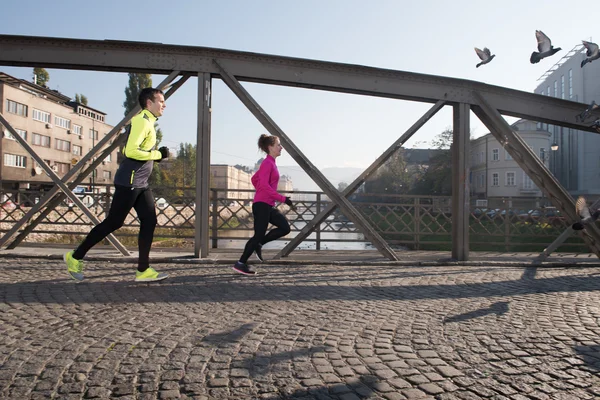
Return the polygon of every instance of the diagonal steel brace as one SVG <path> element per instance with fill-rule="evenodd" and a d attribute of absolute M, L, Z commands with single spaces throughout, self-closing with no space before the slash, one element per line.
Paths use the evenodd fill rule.
<path fill-rule="evenodd" d="M 444 106 L 445 102 L 441 100 L 436 103 L 397 140 L 386 150 L 358 177 L 342 191 L 341 195 L 347 198 L 353 194 L 365 181 L 399 149 L 428 121 Z M 320 225 L 337 208 L 337 204 L 330 203 L 327 207 L 307 223 L 302 229 L 274 258 L 278 259 L 282 257 L 286 257 Z"/>

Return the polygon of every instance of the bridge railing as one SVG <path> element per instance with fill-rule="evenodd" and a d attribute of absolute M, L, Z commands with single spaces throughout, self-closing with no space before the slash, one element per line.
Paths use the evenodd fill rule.
<path fill-rule="evenodd" d="M 420 196 L 359 193 L 351 196 L 350 201 L 392 247 L 411 250 L 451 250 L 451 198 L 440 196 Z M 472 206 L 470 217 L 470 249 L 476 251 L 494 251 L 501 252 L 524 251 L 540 252 L 550 243 L 572 222 L 550 207 L 515 208 L 511 207 L 487 208 Z M 212 188 L 210 200 L 210 242 L 212 247 L 241 247 L 253 233 L 252 202 L 253 190 L 231 190 Z M 153 191 L 156 201 L 158 222 L 154 246 L 193 248 L 195 221 L 195 188 L 171 187 L 154 187 Z M 49 213 L 27 238 L 25 242 L 46 243 L 78 243 L 91 228 L 90 220 L 68 199 Z M 300 246 L 306 249 L 344 248 L 348 249 L 369 248 L 363 236 L 343 213 L 336 209 Z M 331 202 L 323 192 L 309 191 L 289 192 L 296 206 L 296 211 L 284 205 L 276 205 L 287 217 L 291 226 L 291 234 L 281 239 L 280 247 L 296 234 Z M 0 234 L 5 234 L 45 193 L 34 190 L 3 190 L 0 194 Z M 114 191 L 112 185 L 95 185 L 96 191 L 79 193 L 82 200 L 101 221 L 108 212 Z M 116 234 L 128 247 L 136 244 L 139 221 L 132 209 L 123 226 Z M 589 252 L 584 242 L 577 236 L 573 236 L 558 251 Z M 511 204 L 511 199 L 503 199 L 500 204 Z"/>

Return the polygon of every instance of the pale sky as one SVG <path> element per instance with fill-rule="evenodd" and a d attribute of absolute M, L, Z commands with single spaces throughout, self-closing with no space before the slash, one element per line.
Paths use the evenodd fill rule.
<path fill-rule="evenodd" d="M 29 0 L 26 4 L 13 1 L 2 5 L 3 18 L 0 33 L 10 34 L 103 40 L 110 39 L 211 47 L 355 64 L 473 80 L 532 92 L 539 83 L 537 79 L 573 47 L 595 35 L 595 25 L 586 23 L 585 17 L 559 0 L 545 1 L 542 8 L 539 2 L 510 0 L 500 2 L 460 1 L 340 0 L 268 1 L 155 1 L 134 2 L 110 0 L 91 2 L 64 0 L 56 2 Z M 317 167 L 367 167 L 429 108 L 430 104 L 245 83 L 250 93 Z M 266 131 L 220 80 L 214 80 L 211 163 L 253 165 L 261 156 L 256 145 L 259 135 Z M 127 74 L 49 69 L 49 87 L 73 98 L 76 92 L 87 95 L 90 106 L 108 113 L 107 122 L 114 125 L 123 117 L 124 90 L 127 84 Z M 163 144 L 176 149 L 180 142 L 196 143 L 197 83 L 191 78 L 167 103 L 167 109 L 159 122 L 164 134 Z M 413 137 L 406 147 L 426 147 L 431 139 L 452 124 L 451 108 L 445 108 Z M 535 65 L 530 64 L 529 57 L 536 48 L 535 29 L 543 30 L 561 51 Z M 488 47 L 496 57 L 490 64 L 475 68 L 479 60 L 473 47 Z M 0 66 L 0 70 L 22 79 L 31 79 L 33 69 Z M 475 136 L 483 136 L 487 131 L 472 113 L 472 130 Z M 296 165 L 286 152 L 278 160 L 278 165 Z M 153 75 L 153 84 L 158 84 L 164 76 Z"/>

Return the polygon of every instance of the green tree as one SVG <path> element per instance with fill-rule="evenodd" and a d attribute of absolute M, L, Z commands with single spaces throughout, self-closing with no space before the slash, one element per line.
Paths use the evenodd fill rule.
<path fill-rule="evenodd" d="M 342 192 L 348 187 L 348 183 L 344 182 L 340 182 L 338 185 L 338 191 Z"/>
<path fill-rule="evenodd" d="M 77 94 L 76 92 L 75 97 L 75 102 L 87 106 L 88 104 L 88 100 L 86 96 L 82 94 Z"/>
<path fill-rule="evenodd" d="M 43 68 L 42 68 L 37 67 L 33 69 L 33 74 L 35 78 L 35 82 L 39 85 L 42 86 L 46 86 L 46 83 L 49 81 L 50 77 L 48 72 Z"/>
<path fill-rule="evenodd" d="M 414 175 L 410 172 L 402 151 L 396 151 L 377 171 L 372 178 L 368 179 L 365 183 L 365 193 L 388 194 L 405 194 L 409 192 Z"/>
<path fill-rule="evenodd" d="M 128 85 L 125 90 L 125 100 L 123 104 L 124 109 L 124 115 L 127 115 L 138 104 L 138 98 L 140 93 L 142 89 L 148 87 L 152 87 L 152 79 L 150 74 L 134 73 L 128 73 L 129 79 Z"/>
<path fill-rule="evenodd" d="M 415 184 L 415 185 L 410 193 L 422 195 L 439 195 L 447 196 L 452 194 L 452 155 L 453 129 L 447 128 L 432 140 L 432 144 L 435 149 L 440 150 L 429 160 L 429 164 L 422 176 Z"/>

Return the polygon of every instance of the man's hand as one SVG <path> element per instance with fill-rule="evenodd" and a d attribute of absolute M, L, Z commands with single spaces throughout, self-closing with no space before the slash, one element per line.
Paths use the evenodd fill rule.
<path fill-rule="evenodd" d="M 164 146 L 163 146 L 158 149 L 159 153 L 160 152 L 162 157 L 161 160 L 169 157 L 169 151 L 168 147 Z"/>

